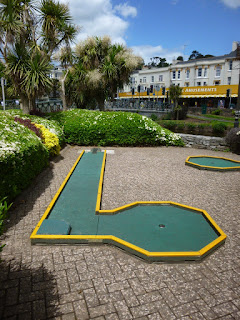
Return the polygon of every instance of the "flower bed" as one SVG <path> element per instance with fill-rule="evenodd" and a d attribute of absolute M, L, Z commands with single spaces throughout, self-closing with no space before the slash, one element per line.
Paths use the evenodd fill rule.
<path fill-rule="evenodd" d="M 42 143 L 40 138 L 32 131 L 30 129 L 19 123 L 14 121 L 14 118 L 3 112 L 0 112 L 0 134 L 1 138 L 0 143 L 0 170 L 1 174 L 0 189 L 0 198 L 7 196 L 7 201 L 10 201 L 20 193 L 23 189 L 27 187 L 35 176 L 37 176 L 48 163 L 48 158 L 49 154 L 47 149 Z"/>

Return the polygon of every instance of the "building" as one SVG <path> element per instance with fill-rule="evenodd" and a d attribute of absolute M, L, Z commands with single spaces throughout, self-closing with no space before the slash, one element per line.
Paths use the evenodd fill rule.
<path fill-rule="evenodd" d="M 174 60 L 170 66 L 161 68 L 150 68 L 146 67 L 133 73 L 130 79 L 130 83 L 124 86 L 123 90 L 117 94 L 120 99 L 132 98 L 151 99 L 157 99 L 162 100 L 166 99 L 168 89 L 172 84 L 177 85 L 183 88 L 181 98 L 184 101 L 190 106 L 206 103 L 210 106 L 216 107 L 220 104 L 227 106 L 230 103 L 237 103 L 240 66 L 240 43 L 235 41 L 232 45 L 232 51 L 228 54 L 220 56 L 198 59 L 187 61 L 180 61 Z M 229 94 L 230 101 L 226 101 L 226 96 Z M 164 94 L 162 88 L 165 88 L 165 96 Z"/>

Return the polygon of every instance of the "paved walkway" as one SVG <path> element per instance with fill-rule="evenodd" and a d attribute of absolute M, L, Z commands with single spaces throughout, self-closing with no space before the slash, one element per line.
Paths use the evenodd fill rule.
<path fill-rule="evenodd" d="M 183 165 L 187 156 L 199 154 L 225 156 L 240 160 L 239 156 L 229 153 L 183 148 L 108 148 L 115 150 L 115 154 L 108 154 L 105 174 L 102 207 L 106 209 L 122 205 L 139 200 L 170 200 L 201 208 L 206 209 L 228 236 L 226 243 L 200 263 L 164 264 L 150 264 L 112 246 L 31 246 L 29 238 L 31 233 L 78 156 L 82 148 L 68 146 L 62 151 L 60 156 L 51 164 L 15 202 L 7 226 L 7 230 L 1 242 L 6 244 L 1 255 L 0 272 L 0 319 L 81 319 L 96 319 L 100 320 L 121 319 L 162 319 L 167 320 L 176 319 L 193 320 L 204 319 L 240 319 L 240 259 L 239 210 L 240 172 L 218 172 L 202 171 Z"/>

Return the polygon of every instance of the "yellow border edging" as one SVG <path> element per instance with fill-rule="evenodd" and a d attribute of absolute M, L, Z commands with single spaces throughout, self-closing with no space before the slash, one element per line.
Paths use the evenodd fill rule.
<path fill-rule="evenodd" d="M 58 198 L 64 187 L 69 179 L 71 175 L 81 158 L 85 151 L 83 150 L 79 156 L 71 169 L 58 190 L 51 202 L 47 209 L 38 223 L 36 227 L 32 233 L 30 237 L 31 240 L 34 236 L 35 236 L 43 221 L 44 220 L 46 219 L 51 210 Z"/>
<path fill-rule="evenodd" d="M 83 240 L 96 242 L 105 240 L 114 242 L 130 249 L 135 252 L 147 257 L 167 257 L 177 257 L 200 257 L 207 254 L 211 250 L 225 240 L 227 236 L 226 235 L 206 211 L 193 207 L 170 201 L 139 201 L 135 202 L 110 210 L 101 210 L 101 202 L 103 186 L 104 173 L 106 161 L 106 151 L 105 149 L 104 154 L 100 176 L 96 205 L 96 214 L 116 214 L 121 211 L 125 210 L 138 205 L 172 205 L 182 207 L 192 211 L 196 211 L 200 212 L 219 234 L 219 237 L 200 250 L 199 251 L 185 252 L 151 252 L 130 243 L 115 236 L 111 235 L 36 235 L 44 219 L 46 219 L 59 196 L 74 170 L 81 158 L 85 151 L 83 150 L 68 174 L 57 192 L 51 202 L 44 214 L 37 225 L 30 237 L 31 240 L 37 239 L 56 240 L 74 240 L 79 241 Z M 226 158 L 222 158 L 222 159 L 230 160 Z M 198 156 L 192 156 L 195 157 L 200 157 Z M 186 161 L 190 158 L 189 156 Z"/>
<path fill-rule="evenodd" d="M 210 168 L 222 171 L 226 170 L 235 170 L 240 169 L 240 161 L 235 160 L 223 157 L 209 156 L 200 155 L 198 156 L 190 156 L 186 158 L 185 164 L 189 164 L 189 165 L 198 167 L 203 168 Z M 225 160 L 230 161 L 237 163 L 239 163 L 239 166 L 233 167 L 218 167 L 202 165 L 197 164 L 190 161 L 188 160 L 191 158 L 204 158 L 202 157 L 207 158 L 213 158 Z"/>

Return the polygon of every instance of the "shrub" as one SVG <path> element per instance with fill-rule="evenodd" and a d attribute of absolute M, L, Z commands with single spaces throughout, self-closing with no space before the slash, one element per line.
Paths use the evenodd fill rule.
<path fill-rule="evenodd" d="M 226 137 L 226 141 L 231 151 L 237 154 L 240 154 L 240 128 L 232 128 L 228 133 Z"/>
<path fill-rule="evenodd" d="M 3 231 L 4 223 L 5 218 L 6 220 L 7 214 L 12 204 L 8 205 L 7 206 L 6 198 L 6 197 L 0 200 L 0 236 L 2 235 Z M 2 250 L 2 248 L 6 245 L 0 245 L 0 253 Z"/>
<path fill-rule="evenodd" d="M 221 113 L 221 109 L 217 109 L 210 112 L 212 113 L 210 114 L 215 115 L 220 115 Z"/>
<path fill-rule="evenodd" d="M 202 123 L 201 123 L 197 125 L 197 127 L 200 133 L 203 133 L 204 129 L 204 128 L 207 126 Z"/>
<path fill-rule="evenodd" d="M 49 114 L 47 118 L 53 119 L 58 121 L 60 125 L 64 125 L 64 130 L 66 142 L 81 145 L 96 145 L 103 146 L 107 145 L 132 146 L 172 145 L 182 146 L 183 142 L 179 135 L 173 133 L 168 130 L 163 128 L 149 118 L 134 113 L 118 112 L 104 112 L 85 110 L 76 109 L 63 112 Z"/>
<path fill-rule="evenodd" d="M 172 131 L 174 131 L 177 126 L 177 122 L 175 121 L 169 120 L 165 120 L 167 121 L 163 121 L 163 123 L 164 127 Z"/>
<path fill-rule="evenodd" d="M 16 117 L 13 119 L 17 122 L 18 122 L 31 130 L 40 138 L 42 139 L 42 135 L 40 129 L 36 127 L 34 123 L 32 123 L 30 119 L 24 119 L 17 117 Z"/>
<path fill-rule="evenodd" d="M 41 124 L 34 124 L 41 132 L 43 142 L 46 146 L 50 154 L 50 156 L 54 156 L 59 154 L 61 148 L 59 144 L 59 140 L 56 134 L 55 134 L 51 132 Z"/>
<path fill-rule="evenodd" d="M 198 126 L 194 123 L 187 123 L 187 130 L 191 133 L 193 133 L 197 127 Z"/>
<path fill-rule="evenodd" d="M 30 184 L 34 177 L 41 172 L 44 167 L 48 164 L 48 150 L 42 143 L 39 137 L 29 129 L 15 121 L 13 118 L 4 112 L 0 112 L 0 134 L 1 138 L 0 143 L 0 170 L 1 174 L 0 185 L 0 198 L 7 197 L 8 202 L 15 198 L 20 192 Z"/>
<path fill-rule="evenodd" d="M 158 119 L 158 118 L 156 114 L 151 114 L 150 118 L 152 119 L 150 120 L 157 121 Z"/>
<path fill-rule="evenodd" d="M 181 122 L 177 123 L 177 131 L 182 132 L 183 132 L 185 127 L 185 123 L 184 122 Z"/>
<path fill-rule="evenodd" d="M 214 122 L 213 121 L 212 126 L 213 134 L 217 136 L 223 136 L 226 129 L 227 129 L 227 125 L 226 124 L 222 122 L 216 122 L 218 121 Z"/>

